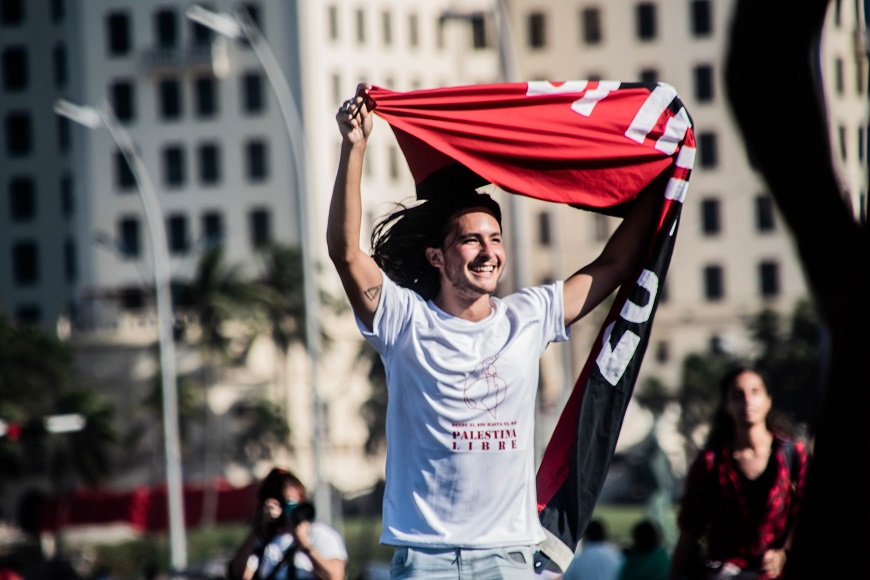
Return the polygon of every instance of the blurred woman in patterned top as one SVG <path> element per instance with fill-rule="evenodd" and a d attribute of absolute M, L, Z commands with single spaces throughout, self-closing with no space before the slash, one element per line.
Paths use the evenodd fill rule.
<path fill-rule="evenodd" d="M 690 467 L 679 517 L 680 536 L 672 558 L 670 580 L 689 578 L 767 580 L 781 577 L 788 557 L 792 533 L 802 497 L 807 463 L 806 444 L 791 437 L 787 424 L 772 408 L 773 402 L 761 372 L 747 366 L 738 366 L 725 374 L 720 383 L 720 399 L 706 445 Z M 691 564 L 693 551 L 702 539 L 707 547 L 702 571 L 693 570 Z"/>

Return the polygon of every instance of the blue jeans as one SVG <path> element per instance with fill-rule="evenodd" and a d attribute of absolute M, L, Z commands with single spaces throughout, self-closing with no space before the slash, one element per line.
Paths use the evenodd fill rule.
<path fill-rule="evenodd" d="M 391 579 L 474 580 L 528 580 L 534 578 L 533 558 L 534 550 L 530 545 L 503 548 L 483 549 L 397 547 L 392 557 L 390 575 Z"/>

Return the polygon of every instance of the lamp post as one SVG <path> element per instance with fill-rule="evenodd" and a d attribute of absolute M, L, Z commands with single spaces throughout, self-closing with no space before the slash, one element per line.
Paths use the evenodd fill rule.
<path fill-rule="evenodd" d="M 322 412 L 318 386 L 318 364 L 320 348 L 320 329 L 316 311 L 318 302 L 308 216 L 309 212 L 306 191 L 306 166 L 304 156 L 303 129 L 299 109 L 288 82 L 274 54 L 254 21 L 243 7 L 232 14 L 214 12 L 197 5 L 192 5 L 185 11 L 188 18 L 229 38 L 247 40 L 264 70 L 277 99 L 290 141 L 290 149 L 294 167 L 297 218 L 302 258 L 303 280 L 303 292 L 305 304 L 305 327 L 310 368 L 310 380 L 313 427 L 312 442 L 315 500 L 320 518 L 328 522 L 332 521 L 331 499 L 322 479 L 321 466 L 323 431 Z"/>
<path fill-rule="evenodd" d="M 154 264 L 154 278 L 159 336 L 160 360 L 162 380 L 163 414 L 171 564 L 174 570 L 183 570 L 187 564 L 187 555 L 181 477 L 180 450 L 178 428 L 176 359 L 172 330 L 172 311 L 169 274 L 169 257 L 165 226 L 157 197 L 146 169 L 129 135 L 118 122 L 107 102 L 103 108 L 77 105 L 62 99 L 55 102 L 54 112 L 91 129 L 105 127 L 130 166 L 143 204 L 145 218 L 149 233 Z"/>

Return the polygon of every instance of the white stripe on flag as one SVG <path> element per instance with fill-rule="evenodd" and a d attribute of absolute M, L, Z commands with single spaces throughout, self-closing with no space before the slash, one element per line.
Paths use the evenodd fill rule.
<path fill-rule="evenodd" d="M 676 163 L 677 167 L 688 169 L 692 169 L 695 160 L 696 148 L 694 147 L 683 146 L 677 156 Z"/>
<path fill-rule="evenodd" d="M 585 91 L 588 85 L 588 81 L 582 80 L 574 80 L 572 81 L 567 81 L 559 85 L 555 85 L 549 81 L 529 81 L 527 84 L 527 91 L 526 96 L 530 97 L 557 94 L 570 93 L 579 93 Z"/>
<path fill-rule="evenodd" d="M 658 85 L 647 98 L 642 106 L 635 116 L 625 134 L 626 137 L 642 144 L 648 134 L 657 123 L 662 113 L 666 110 L 677 94 L 675 89 L 670 85 L 659 83 Z"/>
<path fill-rule="evenodd" d="M 596 89 L 587 90 L 583 97 L 573 102 L 570 108 L 575 112 L 586 117 L 590 116 L 596 104 L 610 93 L 617 90 L 621 83 L 617 81 L 600 81 Z"/>
<path fill-rule="evenodd" d="M 680 108 L 677 114 L 667 121 L 664 133 L 657 141 L 655 148 L 669 156 L 675 152 L 679 144 L 683 139 L 691 123 L 685 108 Z"/>
<path fill-rule="evenodd" d="M 688 186 L 688 182 L 685 180 L 671 177 L 668 181 L 664 194 L 665 198 L 682 203 L 685 198 Z"/>

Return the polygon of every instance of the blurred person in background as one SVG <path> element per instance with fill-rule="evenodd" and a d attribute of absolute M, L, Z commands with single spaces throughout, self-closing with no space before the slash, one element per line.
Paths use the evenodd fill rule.
<path fill-rule="evenodd" d="M 667 580 L 670 566 L 670 557 L 662 545 L 661 535 L 658 527 L 651 521 L 646 519 L 637 523 L 632 530 L 632 544 L 628 550 L 624 564 L 618 576 L 618 580 Z"/>
<path fill-rule="evenodd" d="M 581 543 L 581 548 L 564 574 L 562 580 L 617 580 L 619 572 L 624 562 L 624 556 L 622 552 L 608 541 L 606 526 L 601 520 L 593 519 L 588 524 Z"/>
<path fill-rule="evenodd" d="M 343 580 L 345 576 L 347 553 L 343 538 L 336 530 L 324 523 L 315 521 L 315 507 L 308 499 L 306 488 L 297 477 L 287 470 L 274 467 L 263 481 L 258 491 L 258 507 L 254 517 L 251 530 L 228 565 L 228 577 L 232 580 L 257 580 L 262 579 L 277 580 L 300 579 Z"/>
<path fill-rule="evenodd" d="M 673 554 L 670 580 L 702 578 L 714 579 L 767 580 L 781 577 L 788 558 L 792 534 L 803 494 L 807 462 L 806 443 L 794 439 L 788 423 L 772 409 L 773 403 L 766 381 L 758 370 L 740 365 L 726 373 L 720 383 L 720 398 L 705 447 L 692 464 L 688 473 L 679 518 L 680 536 Z M 701 539 L 705 540 L 707 554 L 694 557 Z"/>

